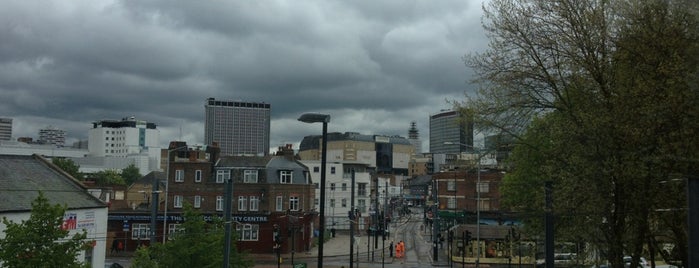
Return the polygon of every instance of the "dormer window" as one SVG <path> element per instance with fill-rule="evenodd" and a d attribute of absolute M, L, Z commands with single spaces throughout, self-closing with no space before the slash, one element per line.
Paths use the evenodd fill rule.
<path fill-rule="evenodd" d="M 244 183 L 257 183 L 258 181 L 258 170 L 244 170 Z"/>
<path fill-rule="evenodd" d="M 280 183 L 283 184 L 291 184 L 292 182 L 293 176 L 292 176 L 293 174 L 291 170 L 281 170 L 280 173 Z"/>

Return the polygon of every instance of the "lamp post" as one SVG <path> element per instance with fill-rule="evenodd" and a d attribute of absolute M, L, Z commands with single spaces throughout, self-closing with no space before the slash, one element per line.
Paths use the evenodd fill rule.
<path fill-rule="evenodd" d="M 463 146 L 472 148 L 474 150 L 479 152 L 477 159 L 477 169 L 476 198 L 476 211 L 477 215 L 476 230 L 476 242 L 477 246 L 476 267 L 479 268 L 480 258 L 481 253 L 480 250 L 481 246 L 480 245 L 480 209 L 481 205 L 480 202 L 481 200 L 480 195 L 481 163 L 480 165 L 481 159 L 485 154 L 482 153 L 481 150 L 471 145 L 455 142 L 450 142 L 448 141 L 443 143 L 447 145 L 452 144 L 457 144 Z"/>
<path fill-rule="evenodd" d="M 165 189 L 164 215 L 163 226 L 163 236 L 162 241 L 163 245 L 166 241 L 167 227 L 167 221 L 168 199 L 168 195 L 170 167 L 170 156 L 172 152 L 183 148 L 187 148 L 186 144 L 185 146 L 181 146 L 176 148 L 170 149 L 168 149 L 167 154 L 166 172 Z"/>
<path fill-rule="evenodd" d="M 153 180 L 152 189 L 151 206 L 151 214 L 150 233 L 149 231 L 150 237 L 150 245 L 152 246 L 155 244 L 156 240 L 156 221 L 158 206 L 158 202 L 160 190 L 159 192 L 158 188 L 159 182 L 156 177 Z"/>
<path fill-rule="evenodd" d="M 321 168 L 320 188 L 319 219 L 319 235 L 318 254 L 317 267 L 323 267 L 323 251 L 325 222 L 325 184 L 326 178 L 327 144 L 327 125 L 330 120 L 330 115 L 315 113 L 307 113 L 301 115 L 297 120 L 306 123 L 322 123 L 322 135 Z"/>

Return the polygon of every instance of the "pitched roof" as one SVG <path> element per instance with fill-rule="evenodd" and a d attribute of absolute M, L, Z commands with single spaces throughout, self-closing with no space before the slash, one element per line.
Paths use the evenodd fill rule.
<path fill-rule="evenodd" d="M 56 166 L 42 157 L 37 155 L 28 156 L 0 155 L 0 212 L 28 211 L 32 209 L 32 204 L 41 190 L 50 203 L 65 205 L 70 209 L 92 208 L 107 207 L 105 203 L 88 193 L 84 185 Z"/>
<path fill-rule="evenodd" d="M 217 167 L 238 167 L 242 168 L 247 167 L 266 167 L 269 162 L 274 156 L 261 156 L 263 157 L 257 156 L 222 156 L 216 164 Z"/>

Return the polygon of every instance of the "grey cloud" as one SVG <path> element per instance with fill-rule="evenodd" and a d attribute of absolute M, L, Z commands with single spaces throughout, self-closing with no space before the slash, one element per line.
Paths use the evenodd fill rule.
<path fill-rule="evenodd" d="M 203 101 L 209 97 L 272 103 L 273 146 L 314 133 L 308 126 L 299 126 L 296 117 L 305 111 L 323 111 L 333 114 L 333 123 L 344 131 L 406 135 L 410 121 L 417 120 L 424 140 L 427 138 L 427 119 L 430 113 L 449 106 L 445 99 L 463 97 L 463 92 L 471 90 L 467 82 L 471 73 L 460 61 L 463 55 L 486 46 L 480 25 L 481 3 L 477 1 L 239 1 L 90 0 L 61 1 L 18 0 L 0 2 L 0 79 L 0 116 L 15 117 L 21 126 L 21 133 L 54 121 L 57 127 L 70 124 L 69 135 L 79 136 L 81 126 L 85 137 L 90 122 L 102 119 L 118 119 L 130 115 L 159 124 L 162 142 L 180 137 L 191 139 L 191 143 L 203 142 Z"/>

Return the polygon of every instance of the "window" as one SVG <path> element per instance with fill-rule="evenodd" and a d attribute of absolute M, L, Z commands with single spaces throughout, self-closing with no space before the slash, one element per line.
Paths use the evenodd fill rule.
<path fill-rule="evenodd" d="M 230 170 L 217 170 L 216 177 L 216 183 L 224 183 L 224 181 L 230 178 Z"/>
<path fill-rule="evenodd" d="M 330 202 L 329 207 L 334 208 L 335 206 L 335 199 L 330 199 Z"/>
<path fill-rule="evenodd" d="M 366 196 L 366 188 L 367 184 L 365 183 L 358 183 L 358 188 L 357 195 L 360 196 Z"/>
<path fill-rule="evenodd" d="M 238 210 L 241 211 L 246 211 L 247 209 L 247 197 L 245 196 L 239 196 L 238 199 Z"/>
<path fill-rule="evenodd" d="M 480 211 L 489 211 L 491 210 L 490 203 L 490 199 L 488 198 L 481 198 L 479 203 L 480 205 Z"/>
<path fill-rule="evenodd" d="M 488 193 L 489 191 L 489 182 L 481 182 L 477 184 L 477 191 L 481 193 Z"/>
<path fill-rule="evenodd" d="M 244 183 L 257 183 L 258 181 L 258 171 L 256 170 L 244 170 Z"/>
<path fill-rule="evenodd" d="M 195 182 L 201 182 L 202 178 L 202 171 L 200 170 L 196 170 L 195 173 Z"/>
<path fill-rule="evenodd" d="M 348 199 L 344 198 L 342 200 L 342 207 L 345 208 L 347 207 L 347 200 Z"/>
<path fill-rule="evenodd" d="M 335 167 L 331 167 L 331 174 L 335 174 L 336 172 L 336 168 Z"/>
<path fill-rule="evenodd" d="M 447 207 L 450 209 L 456 209 L 456 197 L 448 197 L 447 204 L 448 202 Z"/>
<path fill-rule="evenodd" d="M 223 197 L 221 196 L 216 196 L 216 211 L 223 211 Z"/>
<path fill-rule="evenodd" d="M 454 181 L 448 181 L 447 186 L 447 190 L 450 191 L 456 191 L 456 182 Z"/>
<path fill-rule="evenodd" d="M 335 183 L 331 183 L 330 186 L 330 191 L 335 191 Z"/>
<path fill-rule="evenodd" d="M 284 210 L 283 205 L 283 196 L 276 196 L 276 211 L 282 211 Z"/>
<path fill-rule="evenodd" d="M 259 225 L 253 224 L 241 224 L 243 225 L 238 225 L 237 224 L 236 229 L 238 233 L 239 241 L 258 241 L 259 233 Z"/>
<path fill-rule="evenodd" d="M 360 212 L 366 212 L 366 200 L 364 199 L 361 199 L 357 200 L 358 202 L 357 210 L 358 208 Z"/>
<path fill-rule="evenodd" d="M 149 236 L 150 228 L 148 223 L 136 223 L 132 224 L 132 240 L 146 240 L 150 239 Z"/>
<path fill-rule="evenodd" d="M 182 201 L 183 197 L 180 195 L 175 195 L 174 198 L 174 207 L 177 208 L 182 208 L 183 204 L 182 205 L 183 199 Z"/>
<path fill-rule="evenodd" d="M 318 166 L 314 166 L 316 167 L 313 167 L 313 171 L 314 173 L 318 173 L 320 168 Z"/>
<path fill-rule="evenodd" d="M 115 191 L 114 194 L 114 198 L 112 199 L 117 200 L 124 200 L 124 193 L 125 195 L 124 191 Z"/>
<path fill-rule="evenodd" d="M 194 198 L 194 202 L 193 207 L 196 208 L 200 208 L 201 206 L 201 196 L 197 195 Z"/>
<path fill-rule="evenodd" d="M 181 225 L 181 224 L 174 223 L 170 223 L 169 225 L 168 223 L 168 232 L 167 230 L 168 235 L 167 239 L 170 240 L 174 239 L 173 238 L 173 234 L 184 231 L 184 229 Z"/>
<path fill-rule="evenodd" d="M 288 170 L 284 170 L 280 171 L 280 183 L 284 184 L 288 184 L 292 183 L 292 171 Z"/>
<path fill-rule="evenodd" d="M 184 170 L 175 170 L 175 182 L 183 182 L 184 180 Z"/>
<path fill-rule="evenodd" d="M 315 189 L 319 189 L 319 184 L 317 183 L 313 183 L 315 188 Z"/>
<path fill-rule="evenodd" d="M 299 209 L 300 201 L 298 196 L 292 196 L 294 197 L 290 197 L 289 202 L 289 210 L 294 211 L 298 211 Z"/>
<path fill-rule="evenodd" d="M 260 198 L 257 196 L 250 196 L 249 209 L 251 211 L 258 211 L 259 209 L 259 202 Z"/>
<path fill-rule="evenodd" d="M 346 183 L 342 183 L 342 191 L 347 191 L 347 184 Z"/>

